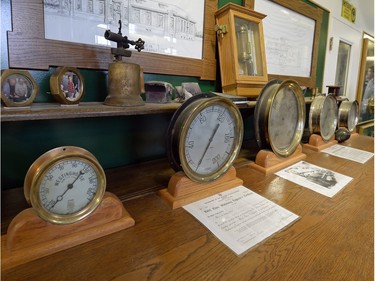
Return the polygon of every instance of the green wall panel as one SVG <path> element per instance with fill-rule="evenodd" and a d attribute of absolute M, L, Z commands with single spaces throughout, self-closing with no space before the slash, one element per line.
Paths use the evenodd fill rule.
<path fill-rule="evenodd" d="M 4 189 L 22 186 L 24 178 L 28 168 L 40 155 L 53 148 L 60 146 L 73 145 L 85 148 L 94 154 L 106 169 L 159 158 L 166 157 L 165 134 L 172 114 L 158 114 L 154 115 L 145 115 L 113 117 L 68 119 L 18 122 L 1 122 L 1 188 Z M 107 94 L 107 71 L 80 70 L 85 82 L 85 93 L 84 102 L 96 101 L 103 102 Z M 175 86 L 181 85 L 182 82 L 198 82 L 203 92 L 212 91 L 220 91 L 220 75 L 217 70 L 218 81 L 203 81 L 198 78 L 171 75 L 145 74 L 145 81 L 155 80 L 168 82 Z M 11 29 L 10 0 L 1 0 L 1 69 L 8 69 L 8 59 L 6 31 Z M 29 70 L 39 86 L 39 92 L 34 102 L 55 102 L 50 94 L 49 79 L 56 68 L 51 68 L 47 71 Z M 320 88 L 322 83 L 327 30 L 329 13 L 325 13 L 321 31 L 322 37 L 319 44 L 319 55 L 317 81 Z M 242 111 L 244 119 L 245 129 L 244 140 L 254 140 L 253 109 Z M 229 0 L 218 0 L 218 7 L 225 5 Z M 241 4 L 241 0 L 231 2 Z"/>
<path fill-rule="evenodd" d="M 171 114 L 160 114 L 156 115 L 142 115 L 119 117 L 91 118 L 14 122 L 8 122 L 2 123 L 2 134 L 1 143 L 2 153 L 1 157 L 2 163 L 1 167 L 2 171 L 2 188 L 22 186 L 23 180 L 29 166 L 42 154 L 55 147 L 72 145 L 85 148 L 95 155 L 105 169 L 166 157 L 166 141 L 165 137 Z"/>

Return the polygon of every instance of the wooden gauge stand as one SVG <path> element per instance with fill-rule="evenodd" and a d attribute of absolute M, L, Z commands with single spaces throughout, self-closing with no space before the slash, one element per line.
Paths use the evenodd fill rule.
<path fill-rule="evenodd" d="M 338 143 L 338 142 L 333 135 L 332 140 L 326 141 L 324 141 L 320 135 L 316 134 L 312 134 L 309 139 L 309 143 L 304 144 L 303 147 L 304 148 L 319 152 L 320 151 L 322 150 Z"/>
<path fill-rule="evenodd" d="M 174 209 L 179 208 L 185 205 L 224 191 L 243 184 L 243 180 L 242 180 L 236 176 L 236 170 L 232 165 L 227 172 L 219 178 L 211 182 L 205 183 L 199 183 L 192 180 L 187 177 L 184 172 L 180 171 L 175 173 L 171 178 L 168 184 L 168 187 L 159 191 L 160 196 Z"/>
<path fill-rule="evenodd" d="M 22 211 L 13 219 L 8 228 L 7 234 L 2 236 L 1 241 L 2 253 L 1 266 L 3 270 L 46 256 L 78 245 L 110 234 L 133 226 L 135 223 L 134 219 L 130 216 L 117 196 L 109 192 L 105 192 L 102 202 L 89 216 L 75 223 L 61 225 L 48 222 L 42 219 L 38 216 L 33 208 L 29 208 Z"/>
<path fill-rule="evenodd" d="M 270 150 L 266 149 L 261 150 L 258 152 L 254 163 L 249 163 L 249 167 L 254 169 L 264 174 L 270 174 L 287 167 L 293 164 L 298 162 L 303 159 L 306 158 L 306 154 L 302 153 L 302 146 L 298 145 L 294 153 L 287 157 L 280 157 Z"/>

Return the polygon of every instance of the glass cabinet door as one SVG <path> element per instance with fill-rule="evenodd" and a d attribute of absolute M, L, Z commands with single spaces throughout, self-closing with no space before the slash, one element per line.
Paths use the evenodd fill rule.
<path fill-rule="evenodd" d="M 238 17 L 234 17 L 235 26 L 236 34 L 236 38 L 238 59 L 238 75 L 251 76 L 263 76 L 263 71 L 260 52 L 260 47 L 259 24 L 257 23 L 248 21 L 248 20 Z"/>

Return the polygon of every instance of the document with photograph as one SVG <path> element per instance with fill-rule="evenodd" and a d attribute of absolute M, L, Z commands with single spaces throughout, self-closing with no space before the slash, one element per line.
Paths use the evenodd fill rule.
<path fill-rule="evenodd" d="M 353 178 L 315 165 L 309 163 L 304 161 L 301 161 L 295 164 L 277 172 L 275 174 L 290 181 L 294 182 L 300 185 L 322 194 L 328 197 L 332 197 L 349 183 Z"/>
<path fill-rule="evenodd" d="M 361 163 L 364 164 L 375 155 L 371 152 L 366 151 L 354 148 L 336 144 L 323 150 L 322 151 L 322 152 L 327 153 L 331 155 Z"/>
<path fill-rule="evenodd" d="M 281 230 L 299 218 L 300 217 L 243 186 L 239 186 L 184 206 L 184 209 L 188 211 L 204 225 L 220 240 L 238 255 L 242 254 L 251 248 L 255 245 Z"/>

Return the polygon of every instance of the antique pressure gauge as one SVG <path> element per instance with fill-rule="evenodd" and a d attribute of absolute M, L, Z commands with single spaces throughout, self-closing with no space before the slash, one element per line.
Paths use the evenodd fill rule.
<path fill-rule="evenodd" d="M 271 148 L 274 153 L 278 156 L 287 157 L 295 151 L 300 143 L 303 133 L 305 121 L 305 101 L 300 87 L 295 81 L 289 80 L 281 81 L 276 79 L 270 81 L 263 89 L 257 101 L 254 116 L 254 122 L 256 138 L 258 144 L 260 148 Z"/>
<path fill-rule="evenodd" d="M 338 115 L 337 100 L 333 95 L 330 94 L 326 96 L 319 96 L 315 97 L 311 104 L 310 108 L 309 117 L 309 129 L 311 134 L 315 133 L 320 135 L 325 142 L 331 140 L 335 133 L 337 126 L 338 121 L 337 119 Z"/>
<path fill-rule="evenodd" d="M 354 131 L 358 122 L 359 116 L 359 105 L 357 101 L 342 100 L 339 106 L 338 113 L 338 127 L 343 127 L 347 128 L 350 132 Z"/>
<path fill-rule="evenodd" d="M 75 68 L 71 67 L 58 67 L 50 77 L 50 85 L 51 93 L 55 100 L 64 105 L 73 105 L 78 104 L 82 99 L 84 95 L 84 80 L 82 76 L 79 71 Z"/>
<path fill-rule="evenodd" d="M 222 86 L 224 92 L 244 96 L 257 97 L 268 80 L 264 41 L 262 20 L 265 15 L 239 5 L 229 3 L 221 8 L 215 13 L 216 19 L 216 24 L 215 28 L 218 36 L 218 51 L 219 51 Z"/>
<path fill-rule="evenodd" d="M 106 179 L 104 171 L 95 157 L 89 152 L 83 148 L 72 146 L 54 148 L 40 156 L 30 167 L 26 175 L 24 183 L 24 194 L 26 199 L 38 215 L 43 219 L 49 222 L 59 224 L 66 224 L 78 221 L 86 217 L 93 212 L 100 203 L 105 192 L 106 184 Z"/>
<path fill-rule="evenodd" d="M 218 178 L 228 170 L 238 155 L 241 147 L 243 135 L 243 123 L 241 115 L 237 107 L 228 99 L 210 94 L 199 94 L 187 100 L 183 104 L 175 113 L 172 118 L 168 128 L 167 138 L 168 159 L 173 169 L 177 171 L 181 170 L 192 180 L 199 182 L 209 182 Z"/>

